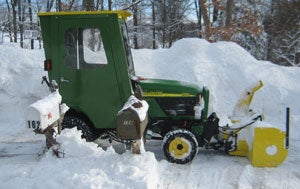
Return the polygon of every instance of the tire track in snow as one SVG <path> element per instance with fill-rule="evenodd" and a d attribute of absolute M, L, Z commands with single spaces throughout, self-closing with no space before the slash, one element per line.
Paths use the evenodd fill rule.
<path fill-rule="evenodd" d="M 14 162 L 20 164 L 24 163 L 24 161 L 36 161 L 43 152 L 45 148 L 45 141 L 43 140 L 36 140 L 32 141 L 1 141 L 0 144 L 0 156 L 1 162 L 0 164 L 7 162 Z"/>

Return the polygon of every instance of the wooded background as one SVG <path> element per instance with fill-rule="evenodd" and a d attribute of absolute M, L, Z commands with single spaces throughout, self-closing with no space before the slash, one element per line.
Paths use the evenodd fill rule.
<path fill-rule="evenodd" d="M 4 35 L 9 36 L 10 42 L 19 43 L 22 48 L 41 48 L 41 45 L 34 47 L 34 40 L 40 40 L 40 38 L 25 37 L 26 31 L 36 31 L 40 32 L 39 23 L 37 16 L 37 12 L 56 11 L 80 11 L 103 10 L 127 10 L 131 12 L 133 16 L 128 19 L 128 25 L 131 47 L 136 49 L 143 48 L 170 48 L 174 42 L 182 38 L 189 37 L 203 38 L 211 42 L 222 41 L 233 41 L 239 44 L 259 60 L 268 60 L 279 65 L 292 66 L 300 66 L 300 0 L 0 0 L 0 35 L 0 44 Z"/>

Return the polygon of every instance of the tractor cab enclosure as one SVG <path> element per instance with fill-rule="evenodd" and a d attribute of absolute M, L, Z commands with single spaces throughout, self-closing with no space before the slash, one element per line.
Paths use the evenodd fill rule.
<path fill-rule="evenodd" d="M 58 84 L 63 101 L 70 107 L 73 114 L 78 113 L 91 124 L 96 128 L 115 128 L 115 117 L 133 91 L 132 85 L 130 79 L 129 74 L 134 74 L 134 71 L 131 57 L 124 45 L 127 41 L 127 35 L 123 35 L 126 31 L 124 19 L 131 14 L 124 12 L 109 12 L 105 13 L 79 12 L 72 12 L 68 13 L 39 13 L 40 19 L 46 59 L 45 64 L 45 68 L 48 72 L 49 80 L 55 80 Z"/>

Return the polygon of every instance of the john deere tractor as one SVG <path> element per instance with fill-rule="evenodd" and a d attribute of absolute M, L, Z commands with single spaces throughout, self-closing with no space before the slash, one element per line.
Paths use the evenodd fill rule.
<path fill-rule="evenodd" d="M 94 11 L 90 12 L 55 12 L 39 13 L 46 60 L 43 65 L 48 74 L 49 81 L 45 78 L 43 79 L 57 97 L 53 102 L 53 107 L 44 111 L 42 106 L 33 105 L 28 109 L 27 118 L 28 127 L 32 128 L 37 132 L 46 134 L 47 142 L 53 145 L 57 144 L 53 135 L 62 129 L 75 127 L 82 132 L 82 138 L 92 142 L 96 139 L 107 139 L 124 143 L 131 147 L 139 146 L 139 142 L 151 139 L 158 139 L 163 140 L 163 150 L 167 161 L 183 164 L 189 162 L 196 156 L 198 147 L 203 147 L 210 149 L 220 150 L 233 155 L 251 156 L 258 153 L 265 153 L 265 149 L 270 145 L 276 145 L 278 154 L 261 158 L 265 161 L 272 160 L 273 165 L 277 165 L 285 159 L 287 152 L 283 150 L 284 146 L 282 136 L 276 137 L 264 145 L 264 149 L 253 152 L 253 145 L 239 137 L 239 132 L 243 130 L 261 118 L 260 114 L 251 114 L 247 121 L 233 128 L 227 126 L 219 127 L 219 119 L 215 113 L 208 115 L 209 103 L 209 91 L 207 87 L 199 88 L 198 85 L 176 81 L 157 79 L 147 79 L 136 76 L 130 48 L 128 44 L 127 28 L 125 20 L 131 15 L 128 11 Z M 263 85 L 261 81 L 255 89 L 246 95 L 246 107 L 248 107 L 255 91 Z M 266 162 L 261 166 L 270 166 Z M 66 104 L 70 109 L 63 108 Z M 138 147 L 136 153 L 140 153 Z M 39 103 L 44 104 L 42 99 Z M 54 120 L 47 122 L 50 118 Z"/>

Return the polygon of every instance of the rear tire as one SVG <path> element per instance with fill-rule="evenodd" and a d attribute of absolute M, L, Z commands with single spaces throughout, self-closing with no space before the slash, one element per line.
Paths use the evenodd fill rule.
<path fill-rule="evenodd" d="M 169 162 L 181 164 L 185 164 L 193 160 L 193 159 L 197 153 L 198 143 L 193 133 L 185 129 L 178 129 L 169 132 L 166 134 L 163 140 L 163 148 L 164 154 L 166 158 Z"/>
<path fill-rule="evenodd" d="M 62 129 L 68 128 L 72 128 L 77 127 L 77 130 L 81 130 L 82 132 L 81 138 L 87 139 L 86 140 L 87 142 L 91 142 L 95 140 L 97 138 L 93 131 L 93 130 L 88 123 L 81 119 L 77 117 L 73 116 L 65 116 L 62 123 Z"/>

